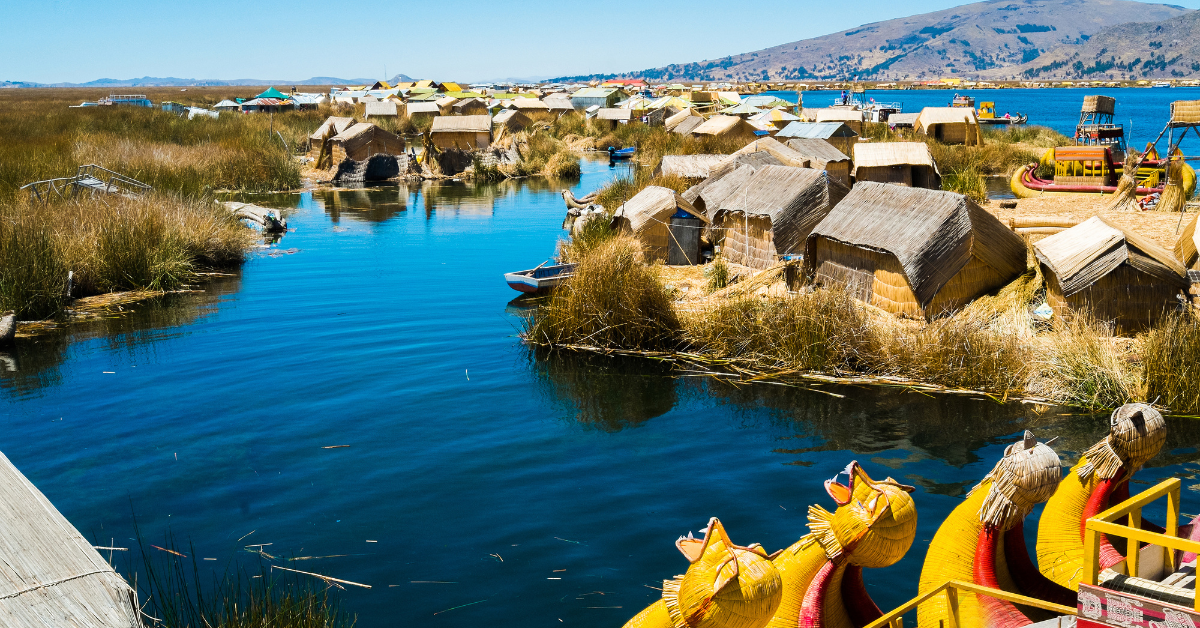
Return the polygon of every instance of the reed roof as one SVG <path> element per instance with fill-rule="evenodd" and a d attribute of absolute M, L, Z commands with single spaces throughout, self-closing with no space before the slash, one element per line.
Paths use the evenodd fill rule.
<path fill-rule="evenodd" d="M 411 102 L 406 103 L 406 111 L 408 116 L 412 116 L 414 114 L 440 114 L 441 109 L 437 103 L 432 101 L 416 102 Z"/>
<path fill-rule="evenodd" d="M 0 453 L 0 558 L 0 624 L 24 628 L 60 628 L 66 626 L 85 626 L 89 628 L 142 628 L 134 592 L 126 582 L 83 536 L 54 506 L 4 455 Z"/>
<path fill-rule="evenodd" d="M 815 121 L 819 123 L 822 122 L 832 122 L 863 121 L 863 113 L 861 110 L 833 108 L 826 109 L 815 109 Z M 809 110 L 805 109 L 806 118 Z"/>
<path fill-rule="evenodd" d="M 709 219 L 694 208 L 692 204 L 670 189 L 658 186 L 648 186 L 624 203 L 618 210 L 618 217 L 628 220 L 633 233 L 638 233 L 655 223 L 665 223 L 676 210 L 683 210 L 707 223 Z"/>
<path fill-rule="evenodd" d="M 740 126 L 745 126 L 752 129 L 748 123 L 741 118 L 734 116 L 718 115 L 710 118 L 694 128 L 691 133 L 694 135 L 708 135 L 717 136 L 726 134 L 735 130 Z"/>
<path fill-rule="evenodd" d="M 755 140 L 737 151 L 732 155 L 746 155 L 756 153 L 766 153 L 775 158 L 780 164 L 790 166 L 802 168 L 810 166 L 808 160 L 796 151 L 776 139 L 767 137 Z"/>
<path fill-rule="evenodd" d="M 1194 269 L 1200 266 L 1200 254 L 1197 253 L 1200 248 L 1200 239 L 1197 232 L 1198 220 L 1200 220 L 1200 213 L 1190 221 L 1181 234 L 1174 248 L 1174 253 L 1178 261 L 1182 262 L 1185 267 Z"/>
<path fill-rule="evenodd" d="M 568 111 L 574 109 L 569 97 L 563 94 L 555 94 L 546 97 L 543 101 L 551 111 Z"/>
<path fill-rule="evenodd" d="M 1075 226 L 1043 239 L 1033 245 L 1038 260 L 1054 272 L 1064 296 L 1070 296 L 1086 288 L 1126 263 L 1138 270 L 1163 281 L 1182 285 L 1186 274 L 1184 266 L 1168 251 L 1147 239 L 1114 226 L 1097 216 Z"/>
<path fill-rule="evenodd" d="M 674 130 L 676 126 L 690 118 L 696 118 L 702 122 L 703 118 L 694 113 L 691 109 L 684 109 L 668 117 L 664 122 L 664 128 L 668 131 Z"/>
<path fill-rule="evenodd" d="M 468 115 L 466 116 L 439 116 L 434 119 L 431 129 L 431 133 L 444 132 L 463 132 L 490 133 L 492 125 L 492 119 L 490 115 Z"/>
<path fill-rule="evenodd" d="M 809 160 L 812 167 L 822 169 L 829 163 L 849 162 L 850 158 L 824 140 L 805 138 L 793 138 L 786 141 L 786 146 L 793 150 L 804 158 Z"/>
<path fill-rule="evenodd" d="M 398 116 L 397 104 L 393 101 L 381 101 L 379 102 L 368 102 L 365 106 L 365 116 Z"/>
<path fill-rule="evenodd" d="M 711 169 L 729 157 L 726 155 L 693 154 L 695 155 L 667 155 L 662 158 L 661 167 L 662 175 L 675 175 L 686 178 L 707 179 L 710 175 Z"/>
<path fill-rule="evenodd" d="M 699 199 L 703 201 L 706 215 L 710 221 L 715 218 L 716 214 L 724 200 L 748 181 L 758 168 L 752 165 L 739 165 L 731 171 L 720 176 L 714 175 L 700 184 L 684 192 L 684 199 L 694 203 Z"/>
<path fill-rule="evenodd" d="M 854 175 L 860 167 L 887 167 L 899 165 L 936 167 L 927 145 L 922 142 L 883 142 L 879 143 L 860 143 L 853 146 Z"/>
<path fill-rule="evenodd" d="M 906 126 L 915 127 L 917 121 L 921 114 L 919 113 L 898 113 L 890 114 L 888 117 L 887 123 L 892 126 Z"/>
<path fill-rule="evenodd" d="M 601 108 L 596 113 L 596 119 L 614 121 L 629 121 L 633 119 L 633 113 L 631 109 L 613 108 Z"/>
<path fill-rule="evenodd" d="M 544 102 L 536 98 L 514 98 L 511 102 L 511 106 L 517 109 L 526 110 L 534 110 L 549 111 L 550 107 Z"/>
<path fill-rule="evenodd" d="M 898 260 L 921 307 L 926 307 L 943 286 L 975 256 L 1004 276 L 1015 276 L 1026 269 L 1026 248 L 1023 240 L 992 215 L 961 194 L 865 181 L 855 184 L 851 191 L 809 235 L 806 260 L 813 260 L 816 238 L 822 237 L 848 245 L 890 254 Z"/>
<path fill-rule="evenodd" d="M 747 179 L 720 202 L 714 215 L 725 212 L 737 212 L 742 214 L 767 217 L 771 220 L 776 250 L 781 252 L 800 251 L 810 232 L 849 191 L 847 187 L 831 179 L 824 170 L 778 165 L 767 165 L 756 170 Z"/>
<path fill-rule="evenodd" d="M 915 126 L 925 133 L 934 124 L 965 124 L 971 126 L 978 126 L 978 120 L 974 109 L 967 107 L 925 107 L 918 116 Z"/>
<path fill-rule="evenodd" d="M 689 135 L 696 129 L 702 125 L 705 121 L 702 117 L 694 116 L 688 116 L 673 127 L 670 131 L 682 135 Z"/>
<path fill-rule="evenodd" d="M 336 141 L 344 141 L 353 139 L 361 135 L 372 132 L 377 128 L 375 124 L 365 123 L 357 123 L 347 128 L 333 138 Z"/>
<path fill-rule="evenodd" d="M 341 133 L 354 124 L 354 119 L 350 117 L 345 117 L 329 116 L 313 134 L 308 137 L 313 140 L 321 140 L 332 129 L 335 136 Z"/>
<path fill-rule="evenodd" d="M 1200 124 L 1200 100 L 1194 100 L 1192 101 L 1176 101 L 1171 103 L 1171 123 L 1176 124 Z"/>

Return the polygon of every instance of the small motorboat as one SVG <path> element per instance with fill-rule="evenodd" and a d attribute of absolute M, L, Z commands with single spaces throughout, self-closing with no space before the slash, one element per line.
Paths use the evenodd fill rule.
<path fill-rule="evenodd" d="M 620 149 L 610 146 L 608 149 L 610 164 L 615 161 L 622 160 L 629 160 L 635 153 L 636 149 L 632 147 L 628 148 Z"/>
<path fill-rule="evenodd" d="M 546 291 L 561 285 L 573 276 L 576 264 L 546 265 L 544 263 L 536 268 L 508 273 L 504 275 L 506 281 L 512 289 L 525 293 L 534 293 Z"/>

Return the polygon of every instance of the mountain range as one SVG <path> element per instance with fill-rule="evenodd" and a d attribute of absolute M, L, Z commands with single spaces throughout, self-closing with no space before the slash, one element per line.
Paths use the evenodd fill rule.
<path fill-rule="evenodd" d="M 1110 73 L 1117 77 L 1119 62 L 1131 77 L 1200 74 L 1200 67 L 1192 69 L 1197 32 L 1197 12 L 1179 6 L 1122 0 L 990 0 L 939 11 L 867 24 L 856 28 L 719 59 L 673 65 L 627 73 L 590 77 L 563 77 L 559 80 L 623 77 L 657 80 L 844 80 L 859 79 L 920 81 L 952 76 L 1007 79 L 1064 77 L 1097 65 L 1105 70 L 1091 72 L 1098 79 Z"/>

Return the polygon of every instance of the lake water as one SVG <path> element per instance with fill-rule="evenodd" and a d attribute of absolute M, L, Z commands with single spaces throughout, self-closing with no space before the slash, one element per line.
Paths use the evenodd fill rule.
<path fill-rule="evenodd" d="M 890 475 L 915 487 L 920 526 L 913 548 L 897 566 L 866 573 L 869 590 L 885 610 L 911 598 L 929 539 L 943 519 L 1025 428 L 1059 440 L 1054 447 L 1071 459 L 1106 432 L 1106 415 L 862 386 L 825 386 L 819 391 L 762 384 L 739 387 L 683 376 L 646 362 L 565 355 L 535 358 L 519 343 L 520 311 L 500 274 L 537 265 L 553 253 L 564 210 L 557 183 L 538 180 L 483 186 L 448 183 L 253 198 L 286 209 L 292 232 L 251 259 L 237 277 L 205 285 L 206 291 L 133 306 L 131 314 L 20 343 L 0 361 L 0 448 L 82 532 L 100 545 L 133 546 L 133 516 L 150 543 L 172 533 L 217 571 L 259 560 L 244 547 L 259 543 L 284 566 L 372 585 L 370 590 L 349 587 L 342 599 L 363 626 L 618 626 L 659 595 L 653 588 L 687 567 L 672 542 L 718 515 L 736 542 L 780 549 L 803 535 L 809 503 L 833 507 L 821 484 L 856 458 L 874 478 Z M 1200 423 L 1171 418 L 1169 443 L 1138 481 L 1185 478 L 1184 512 L 1197 513 Z M 615 174 L 603 161 L 586 161 L 575 195 L 593 190 Z"/>

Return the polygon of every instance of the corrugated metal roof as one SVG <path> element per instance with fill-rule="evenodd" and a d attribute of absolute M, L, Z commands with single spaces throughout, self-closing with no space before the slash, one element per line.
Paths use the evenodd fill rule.
<path fill-rule="evenodd" d="M 775 137 L 796 138 L 827 139 L 833 137 L 848 137 L 857 136 L 857 133 L 841 122 L 792 122 L 779 132 Z"/>
<path fill-rule="evenodd" d="M 571 98 L 606 98 L 618 91 L 616 88 L 584 88 L 577 91 L 571 95 Z"/>

